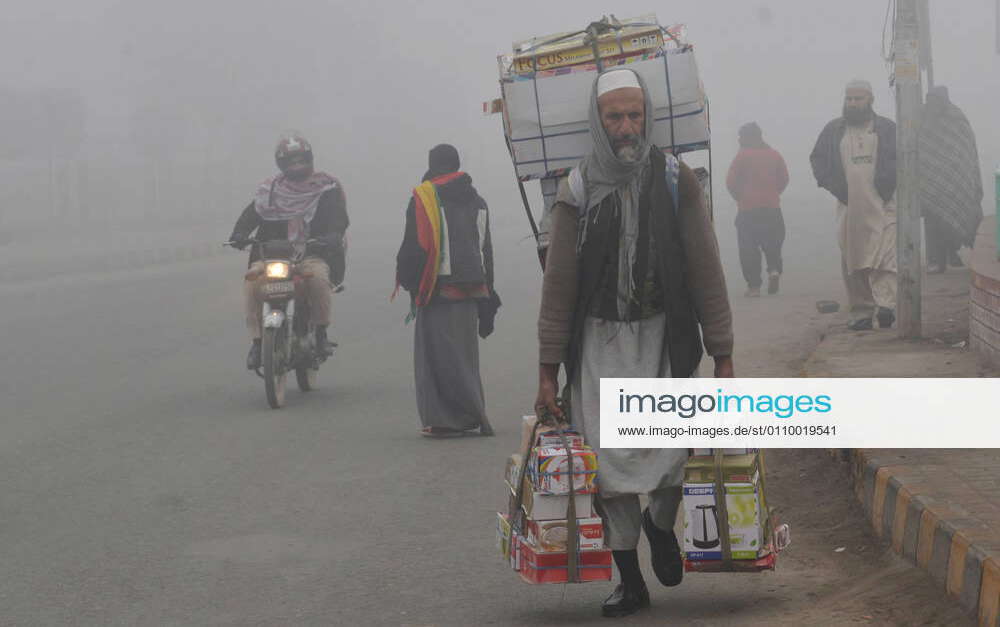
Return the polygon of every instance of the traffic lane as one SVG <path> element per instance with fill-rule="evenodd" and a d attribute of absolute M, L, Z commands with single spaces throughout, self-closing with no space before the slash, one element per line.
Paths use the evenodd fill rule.
<path fill-rule="evenodd" d="M 3 380 L 11 385 L 5 401 L 3 476 L 7 568 L 20 576 L 8 579 L 8 600 L 21 599 L 28 615 L 41 621 L 85 613 L 92 600 L 109 617 L 128 616 L 132 604 L 115 585 L 122 576 L 138 590 L 176 578 L 198 582 L 198 568 L 170 567 L 169 555 L 186 555 L 184 547 L 240 534 L 235 530 L 277 508 L 291 522 L 305 506 L 280 507 L 298 494 L 310 495 L 295 464 L 304 456 L 325 463 L 321 476 L 345 476 L 335 463 L 342 438 L 324 441 L 325 447 L 309 451 L 310 429 L 330 430 L 332 397 L 289 395 L 292 406 L 312 403 L 312 411 L 285 414 L 265 409 L 261 383 L 241 366 L 246 343 L 239 317 L 239 281 L 213 282 L 223 263 L 177 267 L 168 272 L 59 286 L 38 295 L 38 314 L 9 323 L 12 360 L 4 360 Z M 73 323 L 114 303 L 115 326 L 81 329 Z M 358 389 L 346 378 L 345 384 L 336 386 L 336 401 L 349 406 Z M 164 306 L 164 295 L 184 293 L 182 298 Z M 326 517 L 319 538 L 330 535 Z M 285 420 L 290 416 L 303 419 L 290 426 Z M 336 371 L 336 360 L 323 373 Z M 157 564 L 145 573 L 142 565 Z"/>
<path fill-rule="evenodd" d="M 315 585 L 345 593 L 355 590 L 354 602 L 379 583 L 354 576 L 352 565 L 369 561 L 373 514 L 392 520 L 408 502 L 408 485 L 427 464 L 414 450 L 416 425 L 409 358 L 376 348 L 396 327 L 397 344 L 409 346 L 409 332 L 401 323 L 404 310 L 385 310 L 383 323 L 374 322 L 370 306 L 337 306 L 338 329 L 355 328 L 367 342 L 341 337 L 343 348 L 321 373 L 321 389 L 313 395 L 289 394 L 289 409 L 277 413 L 264 408 L 260 382 L 239 367 L 245 347 L 241 326 L 233 321 L 239 305 L 239 286 L 207 279 L 225 264 L 208 263 L 90 285 L 80 281 L 39 295 L 40 316 L 24 317 L 12 337 L 27 339 L 13 345 L 20 370 L 4 370 L 4 375 L 45 370 L 45 384 L 29 376 L 15 381 L 12 405 L 30 410 L 4 429 L 11 446 L 4 457 L 6 526 L 7 565 L 21 575 L 7 587 L 7 596 L 29 622 L 60 622 L 74 615 L 97 624 L 106 619 L 199 621 L 264 615 L 279 621 L 293 616 L 279 610 L 292 599 L 309 608 L 319 597 L 301 580 L 320 569 Z M 118 327 L 81 333 L 71 322 L 113 303 Z M 63 360 L 63 350 L 37 350 L 30 340 L 40 328 L 58 329 L 50 339 L 78 358 Z M 206 287 L 190 293 L 183 307 L 163 307 L 163 296 L 198 283 Z M 298 583 L 284 594 L 273 579 L 289 575 Z M 44 395 L 44 390 L 75 387 L 73 394 Z M 202 321 L 204 333 L 192 338 L 188 331 Z"/>
<path fill-rule="evenodd" d="M 142 281 L 132 289 L 156 288 L 135 299 L 132 309 L 148 315 L 164 335 L 152 345 L 166 351 L 192 320 L 219 320 L 213 334 L 149 364 L 110 362 L 103 368 L 109 382 L 125 377 L 132 394 L 120 399 L 89 393 L 84 425 L 63 417 L 66 430 L 29 443 L 23 456 L 6 460 L 4 493 L 19 495 L 4 508 L 16 514 L 2 531 L 10 572 L 24 573 L 5 587 L 24 623 L 56 623 L 77 618 L 84 623 L 278 624 L 523 623 L 600 622 L 598 606 L 613 584 L 531 587 L 520 583 L 500 562 L 493 549 L 495 511 L 506 504 L 501 477 L 504 457 L 517 448 L 519 416 L 533 399 L 535 297 L 530 286 L 508 285 L 497 336 L 483 344 L 484 379 L 498 438 L 430 441 L 419 438 L 412 393 L 411 329 L 401 324 L 406 305 L 384 306 L 385 290 L 361 282 L 335 305 L 335 329 L 342 348 L 321 373 L 320 391 L 310 395 L 289 394 L 289 408 L 275 413 L 265 408 L 260 382 L 240 369 L 245 340 L 238 319 L 238 288 L 224 278 L 236 273 L 224 264 L 198 269 L 176 267 L 160 286 Z M 689 576 L 682 589 L 666 590 L 652 584 L 655 610 L 635 619 L 642 624 L 674 616 L 712 624 L 751 624 L 784 615 L 789 625 L 809 616 L 831 617 L 815 596 L 827 586 L 850 586 L 823 561 L 795 568 L 795 551 L 784 557 L 783 571 L 758 577 L 738 575 Z M 217 289 L 178 313 L 147 306 L 148 300 L 210 271 L 220 274 Z M 824 550 L 798 541 L 800 555 Z M 803 496 L 800 502 L 811 509 L 822 495 Z"/>

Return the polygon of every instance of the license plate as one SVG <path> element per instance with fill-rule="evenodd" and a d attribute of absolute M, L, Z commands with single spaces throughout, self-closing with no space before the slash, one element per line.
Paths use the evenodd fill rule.
<path fill-rule="evenodd" d="M 267 295 L 273 295 L 286 294 L 294 292 L 294 285 L 293 281 L 279 281 L 275 282 L 264 283 L 262 287 L 262 292 Z"/>

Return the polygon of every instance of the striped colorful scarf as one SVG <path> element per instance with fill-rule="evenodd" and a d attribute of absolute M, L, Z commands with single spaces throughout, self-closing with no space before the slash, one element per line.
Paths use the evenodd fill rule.
<path fill-rule="evenodd" d="M 408 320 L 415 314 L 415 308 L 428 305 L 434 293 L 441 264 L 443 247 L 449 245 L 444 239 L 444 219 L 436 186 L 445 184 L 463 175 L 463 172 L 452 172 L 423 182 L 413 190 L 418 245 L 427 254 L 418 289 L 412 300 L 414 309 Z M 396 292 L 400 286 L 397 280 Z"/>

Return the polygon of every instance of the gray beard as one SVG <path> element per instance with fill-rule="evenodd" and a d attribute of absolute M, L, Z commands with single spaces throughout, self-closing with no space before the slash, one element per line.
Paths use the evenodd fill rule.
<path fill-rule="evenodd" d="M 638 162 L 640 157 L 640 151 L 638 146 L 634 144 L 627 144 L 618 148 L 615 153 L 619 160 L 627 164 L 633 164 Z"/>
<path fill-rule="evenodd" d="M 873 107 L 869 107 L 863 111 L 851 110 L 844 107 L 843 116 L 846 122 L 849 126 L 856 127 L 864 126 L 873 119 L 874 115 Z"/>

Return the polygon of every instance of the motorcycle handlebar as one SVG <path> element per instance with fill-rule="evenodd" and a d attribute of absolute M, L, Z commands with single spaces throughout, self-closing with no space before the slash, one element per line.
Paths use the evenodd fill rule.
<path fill-rule="evenodd" d="M 273 240 L 263 240 L 256 238 L 248 238 L 250 239 L 236 240 L 228 240 L 220 245 L 225 246 L 235 247 L 262 243 Z M 310 238 L 303 242 L 307 245 L 312 244 L 328 244 L 328 240 L 317 238 Z"/>

